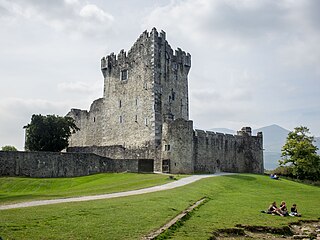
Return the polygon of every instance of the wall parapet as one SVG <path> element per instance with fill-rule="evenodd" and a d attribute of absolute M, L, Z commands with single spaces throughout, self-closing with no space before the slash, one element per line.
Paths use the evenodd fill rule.
<path fill-rule="evenodd" d="M 150 42 L 155 42 L 166 45 L 166 51 L 171 55 L 172 61 L 177 63 L 182 64 L 187 67 L 191 67 L 191 57 L 190 53 L 187 53 L 180 48 L 179 47 L 174 51 L 169 44 L 166 39 L 166 34 L 162 29 L 159 34 L 155 27 L 149 32 L 146 30 L 140 35 L 128 52 L 123 49 L 117 55 L 113 52 L 101 58 L 101 71 L 105 71 L 118 64 L 119 61 L 123 63 L 128 61 L 132 56 L 132 54 L 137 54 L 135 53 L 141 51 L 141 46 L 143 46 Z"/>
<path fill-rule="evenodd" d="M 232 134 L 217 132 L 205 130 L 198 129 L 194 129 L 194 136 L 203 136 L 210 137 L 215 135 L 219 136 L 223 136 L 228 138 L 245 137 L 247 136 L 254 137 L 262 138 L 263 136 L 262 132 L 258 132 L 256 136 L 252 135 L 244 134 L 240 131 L 237 132 L 237 134 Z"/>
<path fill-rule="evenodd" d="M 263 152 L 262 154 L 263 146 L 263 138 L 262 133 L 257 133 L 257 136 L 251 136 L 251 127 L 245 127 L 240 130 L 237 135 L 227 134 L 197 129 L 194 130 L 194 152 L 195 172 L 214 172 L 221 171 L 240 172 L 263 173 Z"/>

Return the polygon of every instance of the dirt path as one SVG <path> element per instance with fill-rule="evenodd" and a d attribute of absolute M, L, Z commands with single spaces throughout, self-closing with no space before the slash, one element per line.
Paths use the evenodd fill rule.
<path fill-rule="evenodd" d="M 142 189 L 123 192 L 114 193 L 97 195 L 87 196 L 75 197 L 58 199 L 46 200 L 42 200 L 26 202 L 19 203 L 7 205 L 0 205 L 0 210 L 4 210 L 17 208 L 21 208 L 37 206 L 54 204 L 63 203 L 76 202 L 96 200 L 113 198 L 129 196 L 142 194 L 155 192 L 160 191 L 167 190 L 183 186 L 197 181 L 204 178 L 235 174 L 233 173 L 225 173 L 221 172 L 221 173 L 212 174 L 208 175 L 193 175 L 189 177 L 186 177 L 170 183 L 158 186 L 151 187 Z"/>

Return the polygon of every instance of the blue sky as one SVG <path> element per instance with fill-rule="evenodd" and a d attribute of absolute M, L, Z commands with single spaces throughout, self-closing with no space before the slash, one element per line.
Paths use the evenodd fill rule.
<path fill-rule="evenodd" d="M 129 50 L 143 30 L 150 30 L 154 27 L 167 33 L 167 39 L 173 48 L 179 47 L 192 54 L 192 65 L 189 77 L 190 118 L 194 121 L 194 126 L 203 129 L 222 127 L 238 130 L 243 126 L 257 128 L 273 124 L 277 124 L 290 130 L 299 125 L 308 126 L 314 135 L 320 136 L 320 14 L 320 1 L 294 0 L 217 0 L 213 1 L 205 0 L 163 1 L 139 0 L 135 1 L 63 0 L 50 1 L 40 0 L 0 0 L 0 82 L 0 146 L 13 145 L 22 150 L 24 142 L 23 126 L 30 122 L 32 114 L 53 114 L 64 115 L 72 108 L 88 109 L 93 100 L 102 97 L 103 85 L 103 78 L 99 68 L 101 57 L 112 52 L 118 53 L 122 49 Z"/>

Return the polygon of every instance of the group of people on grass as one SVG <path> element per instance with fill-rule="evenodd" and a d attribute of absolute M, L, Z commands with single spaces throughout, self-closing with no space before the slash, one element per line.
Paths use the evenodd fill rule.
<path fill-rule="evenodd" d="M 293 204 L 290 210 L 291 210 L 289 213 L 285 202 L 286 201 L 282 201 L 280 206 L 279 209 L 274 201 L 269 207 L 267 211 L 268 214 L 277 215 L 284 217 L 287 216 L 294 216 L 301 217 L 301 215 L 302 214 L 298 213 L 297 206 L 296 204 Z"/>

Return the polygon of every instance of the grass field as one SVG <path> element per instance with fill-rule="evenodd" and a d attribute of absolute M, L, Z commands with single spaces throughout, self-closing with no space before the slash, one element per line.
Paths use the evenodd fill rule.
<path fill-rule="evenodd" d="M 159 227 L 200 198 L 207 197 L 208 201 L 195 211 L 187 221 L 172 234 L 172 239 L 208 239 L 216 229 L 233 227 L 237 224 L 272 226 L 283 226 L 299 219 L 291 217 L 284 218 L 261 213 L 260 210 L 266 209 L 270 202 L 275 201 L 279 202 L 285 200 L 290 207 L 293 202 L 297 203 L 298 209 L 303 215 L 302 219 L 318 219 L 320 215 L 320 188 L 285 180 L 272 180 L 266 176 L 245 174 L 204 179 L 192 184 L 172 190 L 115 199 L 63 204 L 0 211 L 0 235 L 4 240 L 11 239 L 139 239 L 146 234 Z"/>
<path fill-rule="evenodd" d="M 30 178 L 4 177 L 0 178 L 0 204 L 4 204 L 41 199 L 48 199 L 69 197 L 101 194 L 139 189 L 148 187 L 167 183 L 171 181 L 168 176 L 156 174 L 144 174 L 122 173 L 108 173 L 72 178 Z M 174 177 L 178 178 L 181 176 L 176 176 Z"/>

